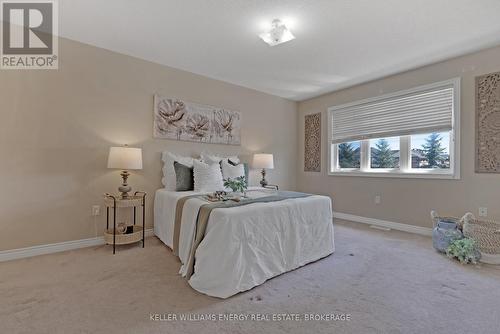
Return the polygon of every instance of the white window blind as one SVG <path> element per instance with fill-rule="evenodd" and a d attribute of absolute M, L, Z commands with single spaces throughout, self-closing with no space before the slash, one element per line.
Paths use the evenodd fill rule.
<path fill-rule="evenodd" d="M 331 139 L 333 143 L 339 143 L 366 139 L 399 136 L 422 133 L 451 131 L 453 126 L 454 88 L 452 83 L 447 85 L 409 93 L 403 93 L 364 101 L 343 106 L 330 108 L 332 124 Z"/>

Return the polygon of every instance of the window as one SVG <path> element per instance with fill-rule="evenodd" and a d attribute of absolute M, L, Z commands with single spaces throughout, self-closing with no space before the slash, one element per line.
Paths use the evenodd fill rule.
<path fill-rule="evenodd" d="M 455 79 L 405 91 L 340 106 L 331 107 L 328 111 L 329 121 L 330 164 L 329 175 L 349 175 L 395 177 L 459 178 L 459 119 L 460 79 Z"/>
<path fill-rule="evenodd" d="M 400 152 L 400 137 L 393 137 L 389 138 L 370 139 L 370 168 L 389 168 L 393 169 L 395 168 L 399 168 Z"/>
<path fill-rule="evenodd" d="M 442 132 L 440 133 L 434 133 L 419 135 L 415 135 L 411 136 L 411 168 L 415 168 L 419 169 L 423 168 L 432 169 L 450 169 L 450 132 Z"/>
<path fill-rule="evenodd" d="M 343 169 L 356 169 L 360 167 L 360 142 L 347 142 L 345 143 L 340 143 L 338 146 L 338 157 L 339 167 Z"/>

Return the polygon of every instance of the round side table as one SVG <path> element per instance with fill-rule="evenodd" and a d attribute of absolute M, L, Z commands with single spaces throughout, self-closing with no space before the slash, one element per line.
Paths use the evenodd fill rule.
<path fill-rule="evenodd" d="M 113 254 L 115 254 L 116 245 L 130 244 L 135 242 L 142 241 L 142 246 L 144 249 L 145 233 L 145 204 L 146 192 L 138 191 L 131 196 L 124 198 L 119 195 L 110 194 L 108 193 L 104 194 L 104 203 L 106 207 L 106 230 L 104 234 L 105 240 L 107 244 L 113 244 Z M 126 234 L 117 234 L 116 225 L 116 216 L 117 208 L 127 208 L 129 207 L 133 207 L 133 229 L 132 233 Z M 139 208 L 142 207 L 142 225 L 136 225 L 137 215 L 137 208 Z M 113 228 L 109 229 L 110 209 L 113 209 Z"/>

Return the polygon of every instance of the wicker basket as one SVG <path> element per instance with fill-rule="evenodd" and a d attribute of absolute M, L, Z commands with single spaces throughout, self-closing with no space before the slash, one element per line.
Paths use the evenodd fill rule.
<path fill-rule="evenodd" d="M 116 245 L 121 245 L 128 244 L 136 242 L 141 241 L 143 236 L 142 234 L 143 230 L 142 225 L 134 225 L 133 228 L 133 233 L 125 234 L 116 234 Z M 104 234 L 104 237 L 106 244 L 113 244 L 113 228 L 106 230 Z"/>
<path fill-rule="evenodd" d="M 476 243 L 479 250 L 480 250 L 482 255 L 481 262 L 496 264 L 500 264 L 500 222 L 476 219 L 472 213 L 468 213 L 463 217 L 464 223 L 463 232 L 466 237 L 473 239 Z"/>

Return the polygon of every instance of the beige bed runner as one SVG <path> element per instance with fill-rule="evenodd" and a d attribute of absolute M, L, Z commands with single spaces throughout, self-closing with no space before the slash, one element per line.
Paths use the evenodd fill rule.
<path fill-rule="evenodd" d="M 192 195 L 183 197 L 178 200 L 176 204 L 175 217 L 174 224 L 173 247 L 173 253 L 177 256 L 179 256 L 179 242 L 181 225 L 183 209 L 186 202 L 188 200 L 192 198 L 199 198 L 203 199 L 203 196 L 198 194 L 199 195 Z"/>

